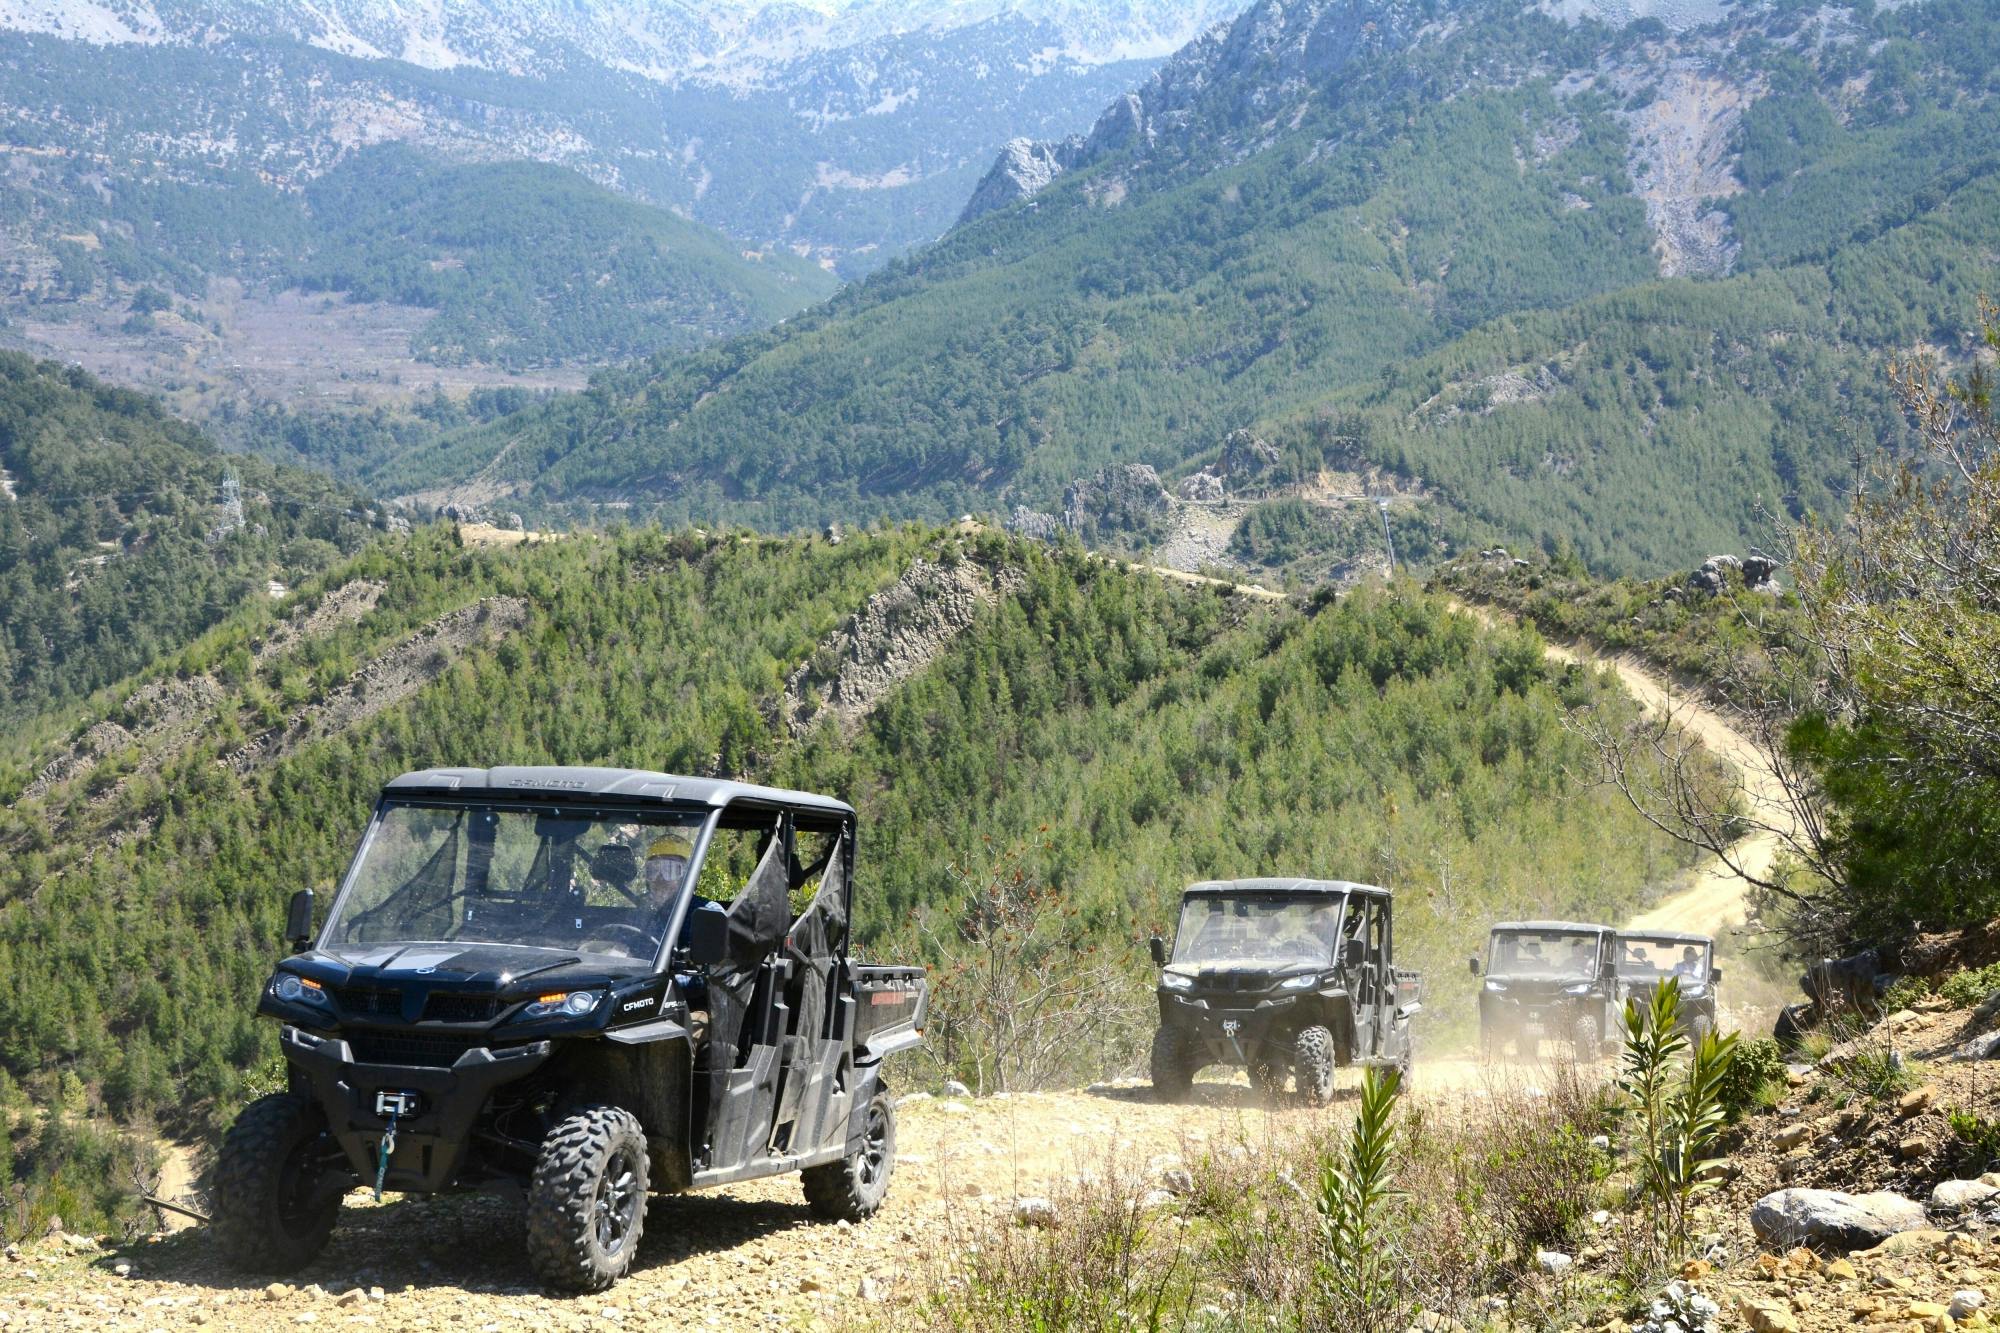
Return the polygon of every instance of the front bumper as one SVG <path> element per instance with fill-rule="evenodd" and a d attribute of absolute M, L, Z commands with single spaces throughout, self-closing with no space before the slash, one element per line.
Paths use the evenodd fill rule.
<path fill-rule="evenodd" d="M 1255 1000 L 1233 995 L 1225 1001 L 1211 995 L 1170 993 L 1161 996 L 1162 1021 L 1188 1033 L 1200 1046 L 1210 1063 L 1243 1064 L 1250 1060 L 1262 1045 L 1290 1027 L 1286 1021 L 1297 1006 L 1299 996 L 1291 995 Z"/>
<path fill-rule="evenodd" d="M 390 1119 L 375 1112 L 378 1091 L 415 1092 L 421 1102 L 416 1114 L 398 1119 L 396 1146 L 383 1182 L 384 1188 L 417 1193 L 438 1193 L 457 1184 L 474 1123 L 495 1089 L 533 1073 L 549 1058 L 553 1044 L 543 1041 L 493 1050 L 478 1047 L 467 1051 L 449 1068 L 368 1064 L 355 1061 L 350 1044 L 337 1037 L 321 1037 L 288 1025 L 281 1031 L 281 1049 L 289 1065 L 306 1079 L 334 1135 L 359 1177 L 372 1185 L 376 1178 L 378 1149 Z"/>

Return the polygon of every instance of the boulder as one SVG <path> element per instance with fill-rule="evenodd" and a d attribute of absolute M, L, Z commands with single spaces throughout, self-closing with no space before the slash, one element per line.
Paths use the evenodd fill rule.
<path fill-rule="evenodd" d="M 1544 1250 L 1536 1252 L 1535 1261 L 1541 1271 L 1551 1276 L 1562 1276 L 1574 1263 L 1572 1256 L 1564 1253 Z"/>
<path fill-rule="evenodd" d="M 1940 1211 L 1957 1213 L 1984 1204 L 2000 1196 L 2000 1187 L 1977 1180 L 1946 1180 L 1934 1187 L 1930 1200 L 1931 1207 Z"/>
<path fill-rule="evenodd" d="M 1955 1049 L 1950 1058 L 1955 1061 L 1979 1061 L 1990 1060 L 2000 1056 L 2000 1030 L 1971 1038 Z"/>
<path fill-rule="evenodd" d="M 1194 503 L 1221 503 L 1226 496 L 1222 479 L 1211 471 L 1204 469 L 1183 479 L 1178 485 L 1178 494 L 1182 500 Z"/>
<path fill-rule="evenodd" d="M 1772 557 L 1754 555 L 1743 558 L 1741 569 L 1746 587 L 1753 591 L 1764 592 L 1777 592 L 1778 588 L 1775 575 L 1780 563 Z"/>
<path fill-rule="evenodd" d="M 1927 1217 L 1921 1204 L 1891 1192 L 1859 1194 L 1812 1188 L 1789 1188 L 1770 1193 L 1753 1204 L 1750 1217 L 1754 1233 L 1762 1246 L 1780 1251 L 1800 1246 L 1822 1251 L 1850 1251 L 1871 1248 L 1895 1234 L 1923 1227 Z"/>

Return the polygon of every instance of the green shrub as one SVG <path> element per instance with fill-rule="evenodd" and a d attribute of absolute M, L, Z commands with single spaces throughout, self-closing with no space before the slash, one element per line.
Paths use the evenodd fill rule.
<path fill-rule="evenodd" d="M 1953 1109 L 1948 1114 L 1948 1121 L 1954 1135 L 1954 1169 L 1959 1175 L 1968 1177 L 1983 1173 L 2000 1163 L 2000 1120 L 1990 1119 L 1965 1109 Z"/>
<path fill-rule="evenodd" d="M 1960 971 L 1947 978 L 1936 992 L 1956 1008 L 1974 1008 L 2000 990 L 2000 961 L 1981 968 Z"/>
<path fill-rule="evenodd" d="M 1924 979 L 1913 977 L 1904 977 L 1899 979 L 1884 992 L 1882 1002 L 1890 1012 L 1911 1008 L 1929 998 L 1933 993 L 1930 983 Z"/>
<path fill-rule="evenodd" d="M 1758 1038 L 1740 1043 L 1720 1089 L 1721 1102 L 1730 1120 L 1734 1122 L 1753 1109 L 1765 1109 L 1774 1104 L 1773 1086 L 1782 1094 L 1786 1063 L 1782 1046 L 1773 1038 Z"/>

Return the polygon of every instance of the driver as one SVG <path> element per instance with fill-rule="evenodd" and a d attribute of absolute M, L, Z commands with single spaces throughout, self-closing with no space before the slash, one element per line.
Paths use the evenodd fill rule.
<path fill-rule="evenodd" d="M 684 837 L 670 834 L 656 839 L 647 849 L 643 875 L 650 906 L 657 912 L 669 906 L 685 882 L 687 869 L 692 857 L 693 847 Z"/>
<path fill-rule="evenodd" d="M 1680 959 L 1673 968 L 1674 975 L 1691 978 L 1699 977 L 1702 971 L 1699 950 L 1690 945 L 1685 948 Z"/>

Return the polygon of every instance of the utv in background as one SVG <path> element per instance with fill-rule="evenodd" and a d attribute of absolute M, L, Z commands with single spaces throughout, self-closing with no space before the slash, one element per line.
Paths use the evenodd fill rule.
<path fill-rule="evenodd" d="M 1331 1096 L 1335 1069 L 1352 1065 L 1397 1067 L 1407 1075 L 1413 1058 L 1411 1019 L 1421 1006 L 1419 974 L 1393 966 L 1392 900 L 1387 889 L 1347 882 L 1273 878 L 1201 883 L 1186 889 L 1171 954 L 1162 938 L 1151 940 L 1154 961 L 1163 968 L 1158 987 L 1160 1018 L 1151 1053 L 1151 1083 L 1164 1100 L 1186 1098 L 1196 1072 L 1210 1064 L 1244 1066 L 1254 1087 L 1269 1096 L 1285 1092 L 1288 1076 L 1306 1102 L 1323 1105 Z"/>
<path fill-rule="evenodd" d="M 1502 922 L 1491 927 L 1480 1000 L 1481 1054 L 1489 1060 L 1501 1057 L 1510 1043 L 1519 1059 L 1537 1059 L 1544 1039 L 1568 1044 L 1577 1059 L 1594 1059 L 1617 1033 L 1617 983 L 1612 969 L 1614 931 L 1608 926 L 1560 921 Z M 1483 975 L 1479 957 L 1469 960 L 1473 976 Z"/>
<path fill-rule="evenodd" d="M 1717 1025 L 1716 986 L 1721 980 L 1721 971 L 1714 963 L 1714 947 L 1712 937 L 1678 932 L 1634 931 L 1616 934 L 1614 968 L 1617 987 L 1616 1000 L 1621 1010 L 1628 998 L 1647 1003 L 1663 981 L 1671 977 L 1680 980 L 1680 1029 L 1697 1042 Z"/>
<path fill-rule="evenodd" d="M 241 1267 L 282 1273 L 306 1265 L 325 1244 L 345 1193 L 357 1184 L 423 1195 L 484 1187 L 525 1191 L 529 1263 L 550 1287 L 600 1290 L 628 1271 L 641 1239 L 647 1196 L 798 1171 L 815 1215 L 860 1220 L 881 1204 L 894 1162 L 894 1111 L 880 1071 L 884 1056 L 919 1042 L 927 998 L 920 968 L 857 966 L 848 955 L 855 811 L 835 799 L 739 784 L 617 769 L 500 768 L 414 772 L 388 784 L 315 942 L 310 891 L 294 895 L 288 929 L 297 949 L 265 986 L 258 1011 L 279 1021 L 289 1087 L 247 1106 L 225 1138 L 215 1172 L 215 1233 L 225 1255 Z M 704 861 L 719 834 L 739 843 L 755 864 L 726 905 L 697 896 Z"/>

